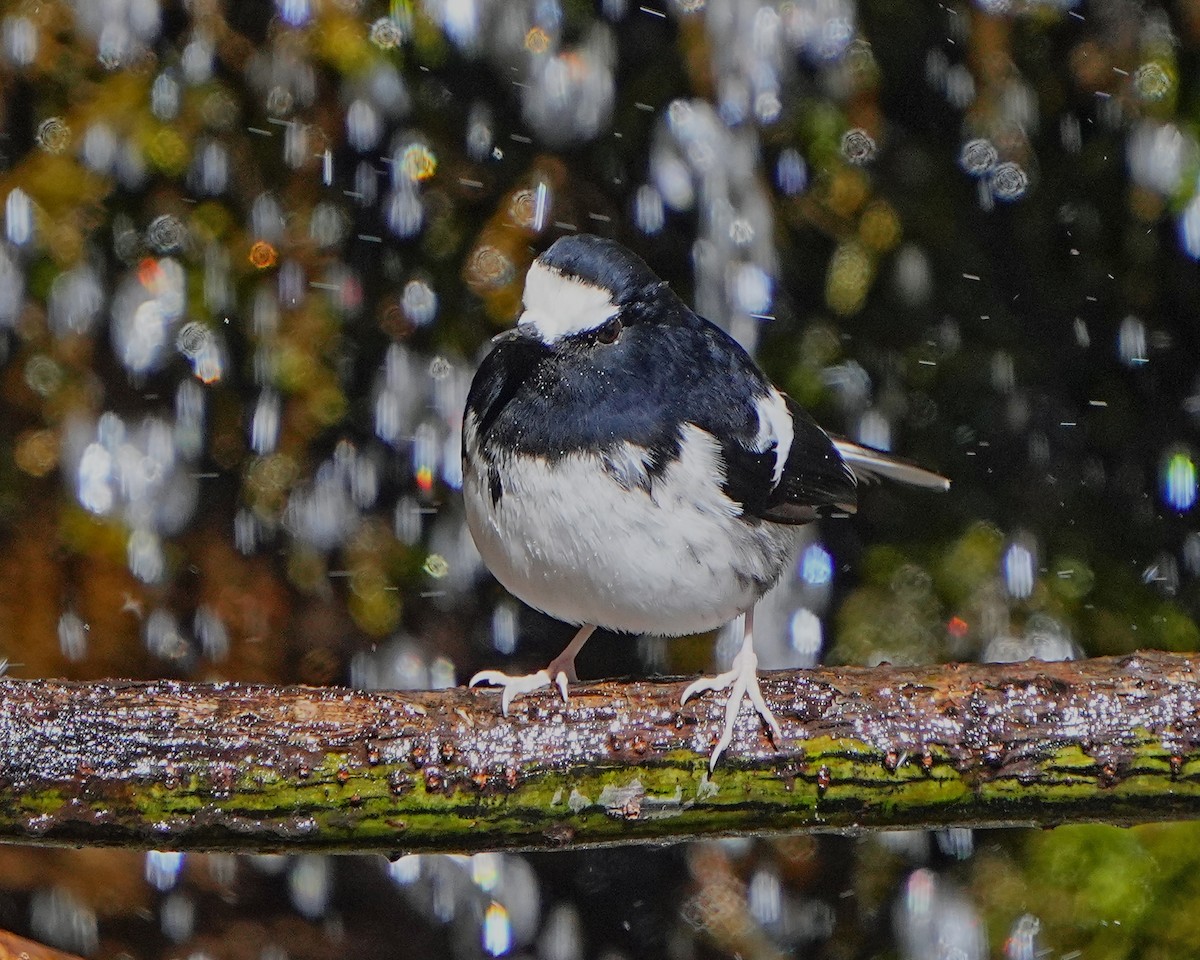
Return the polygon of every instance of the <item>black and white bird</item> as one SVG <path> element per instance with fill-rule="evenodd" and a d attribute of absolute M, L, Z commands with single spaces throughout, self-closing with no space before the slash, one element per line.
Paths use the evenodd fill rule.
<path fill-rule="evenodd" d="M 470 681 L 501 686 L 504 713 L 514 697 L 555 683 L 566 700 L 568 681 L 577 679 L 574 659 L 595 629 L 673 636 L 700 633 L 743 616 L 743 642 L 728 672 L 693 682 L 682 696 L 729 689 L 722 733 L 710 757 L 713 766 L 729 743 L 743 699 L 749 699 L 778 742 L 780 726 L 760 693 L 752 635 L 754 605 L 792 563 L 801 541 L 799 527 L 829 510 L 854 511 L 859 477 L 884 476 L 922 487 L 945 490 L 946 478 L 830 435 L 773 385 L 737 341 L 689 309 L 641 259 L 614 241 L 587 235 L 562 237 L 533 262 L 525 280 L 524 310 L 515 328 L 496 337 L 470 388 L 463 422 L 464 496 L 468 526 L 484 561 L 501 584 L 526 604 L 580 628 L 570 643 L 545 669 L 523 677 L 485 669 Z"/>

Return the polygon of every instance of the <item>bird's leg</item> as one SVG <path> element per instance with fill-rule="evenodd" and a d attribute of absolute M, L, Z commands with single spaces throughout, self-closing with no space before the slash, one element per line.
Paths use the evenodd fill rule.
<path fill-rule="evenodd" d="M 729 690 L 722 734 L 710 757 L 710 771 L 714 769 L 719 757 L 730 744 L 735 724 L 742 702 L 748 698 L 764 722 L 769 726 L 772 738 L 777 743 L 782 740 L 782 733 L 779 723 L 763 698 L 757 678 L 757 657 L 753 649 L 753 607 L 743 614 L 743 640 L 739 652 L 733 659 L 730 670 L 714 677 L 701 677 L 688 686 L 681 697 L 681 705 L 694 695 L 707 691 Z"/>
<path fill-rule="evenodd" d="M 512 676 L 497 670 L 485 670 L 477 673 L 468 681 L 470 686 L 486 683 L 502 687 L 502 713 L 507 716 L 509 706 L 514 698 L 552 684 L 556 685 L 564 702 L 568 700 L 568 681 L 578 680 L 574 659 L 596 628 L 592 625 L 583 625 L 565 649 L 543 669 L 528 675 Z"/>

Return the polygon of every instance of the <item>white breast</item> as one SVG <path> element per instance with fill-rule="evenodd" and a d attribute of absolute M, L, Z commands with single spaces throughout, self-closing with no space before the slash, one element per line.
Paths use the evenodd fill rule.
<path fill-rule="evenodd" d="M 577 452 L 552 461 L 529 457 L 497 462 L 504 493 L 493 505 L 485 464 L 479 451 L 473 416 L 467 417 L 464 492 L 468 525 L 486 564 L 505 587 L 528 604 L 570 624 L 589 623 L 619 631 L 680 635 L 716 628 L 752 605 L 790 563 L 801 536 L 797 527 L 742 520 L 740 506 L 727 498 L 713 478 L 724 476 L 718 443 L 710 434 L 688 423 L 682 427 L 680 457 L 646 487 L 635 482 L 636 464 L 648 462 L 635 448 L 622 451 L 618 460 L 632 469 L 606 472 L 599 457 Z"/>

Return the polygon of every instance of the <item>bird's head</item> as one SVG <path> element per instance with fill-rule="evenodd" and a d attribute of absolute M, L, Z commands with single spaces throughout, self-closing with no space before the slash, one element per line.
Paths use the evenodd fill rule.
<path fill-rule="evenodd" d="M 615 241 L 586 234 L 561 237 L 535 260 L 527 273 L 523 298 L 524 309 L 515 329 L 498 336 L 496 341 L 535 340 L 549 347 L 569 344 L 582 346 L 614 343 L 619 339 L 624 328 L 661 313 L 647 308 L 665 296 L 671 296 L 664 285 L 643 260 Z"/>

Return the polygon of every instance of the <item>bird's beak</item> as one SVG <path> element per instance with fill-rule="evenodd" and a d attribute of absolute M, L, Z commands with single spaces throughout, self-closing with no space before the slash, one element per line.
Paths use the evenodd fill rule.
<path fill-rule="evenodd" d="M 533 325 L 525 322 L 519 322 L 515 327 L 494 336 L 491 341 L 493 345 L 533 340 L 540 340 Z"/>

